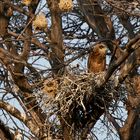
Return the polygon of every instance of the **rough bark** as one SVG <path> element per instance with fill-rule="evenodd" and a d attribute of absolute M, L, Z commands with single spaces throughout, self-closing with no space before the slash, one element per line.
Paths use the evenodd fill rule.
<path fill-rule="evenodd" d="M 51 47 L 50 58 L 49 58 L 51 66 L 52 66 L 52 72 L 56 75 L 62 75 L 64 72 L 65 66 L 63 65 L 64 63 L 64 49 L 65 49 L 64 47 L 62 33 L 62 27 L 61 18 L 61 14 L 58 7 L 58 1 L 56 0 L 49 1 L 51 0 L 49 0 L 48 3 L 50 9 L 51 15 L 51 23 L 52 21 L 50 36 L 51 43 L 50 46 Z"/>
<path fill-rule="evenodd" d="M 123 127 L 120 130 L 120 138 L 123 140 L 128 140 L 139 139 L 139 135 L 138 132 L 140 132 L 140 128 L 138 127 L 139 125 L 139 121 L 140 105 L 140 83 L 139 85 L 140 81 L 140 76 L 136 75 L 135 76 L 131 76 L 133 77 L 127 79 L 126 82 L 127 89 L 128 95 L 127 105 L 128 116 Z"/>

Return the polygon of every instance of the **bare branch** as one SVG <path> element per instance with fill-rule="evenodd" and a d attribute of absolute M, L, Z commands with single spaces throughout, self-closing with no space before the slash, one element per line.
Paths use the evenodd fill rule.
<path fill-rule="evenodd" d="M 26 114 L 20 112 L 19 110 L 12 106 L 8 103 L 1 101 L 0 102 L 0 108 L 4 109 L 6 111 L 11 114 L 11 115 L 15 117 L 21 121 L 26 125 L 28 126 L 26 127 L 29 127 L 32 133 L 37 136 L 39 135 L 39 130 L 40 130 L 36 124 L 34 124 L 34 121 L 33 123 L 31 118 L 29 119 Z"/>
<path fill-rule="evenodd" d="M 139 34 L 126 45 L 126 49 L 123 53 L 116 61 L 116 62 L 113 63 L 108 69 L 106 73 L 105 80 L 105 82 L 103 84 L 107 81 L 116 69 L 129 57 L 131 53 L 132 53 L 139 47 L 140 47 L 139 43 L 140 45 L 140 34 Z M 119 80 L 120 83 L 124 81 L 120 80 Z"/>

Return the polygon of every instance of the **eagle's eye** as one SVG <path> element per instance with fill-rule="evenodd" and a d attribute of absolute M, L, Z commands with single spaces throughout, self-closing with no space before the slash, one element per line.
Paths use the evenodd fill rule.
<path fill-rule="evenodd" d="M 102 49 L 105 47 L 102 45 L 100 45 L 99 48 Z"/>

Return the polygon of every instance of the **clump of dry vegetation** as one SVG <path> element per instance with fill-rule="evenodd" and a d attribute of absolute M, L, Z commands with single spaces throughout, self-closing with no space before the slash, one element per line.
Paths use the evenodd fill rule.
<path fill-rule="evenodd" d="M 59 7 L 60 10 L 64 12 L 67 12 L 72 10 L 73 9 L 73 5 L 72 0 L 60 0 Z"/>
<path fill-rule="evenodd" d="M 39 13 L 36 17 L 34 21 L 33 22 L 33 26 L 35 30 L 40 30 L 47 29 L 48 23 L 44 13 Z"/>
<path fill-rule="evenodd" d="M 27 6 L 29 6 L 31 4 L 32 0 L 22 0 L 22 3 Z"/>

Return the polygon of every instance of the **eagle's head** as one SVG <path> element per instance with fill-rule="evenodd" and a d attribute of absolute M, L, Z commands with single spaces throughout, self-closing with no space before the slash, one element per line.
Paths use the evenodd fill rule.
<path fill-rule="evenodd" d="M 107 49 L 106 45 L 105 45 L 101 43 L 99 44 L 97 44 L 94 48 L 94 52 L 101 53 L 102 54 L 106 54 Z"/>
<path fill-rule="evenodd" d="M 95 55 L 106 56 L 107 48 L 107 46 L 105 44 L 101 43 L 99 44 L 98 44 L 94 47 L 92 51 L 94 54 Z"/>

